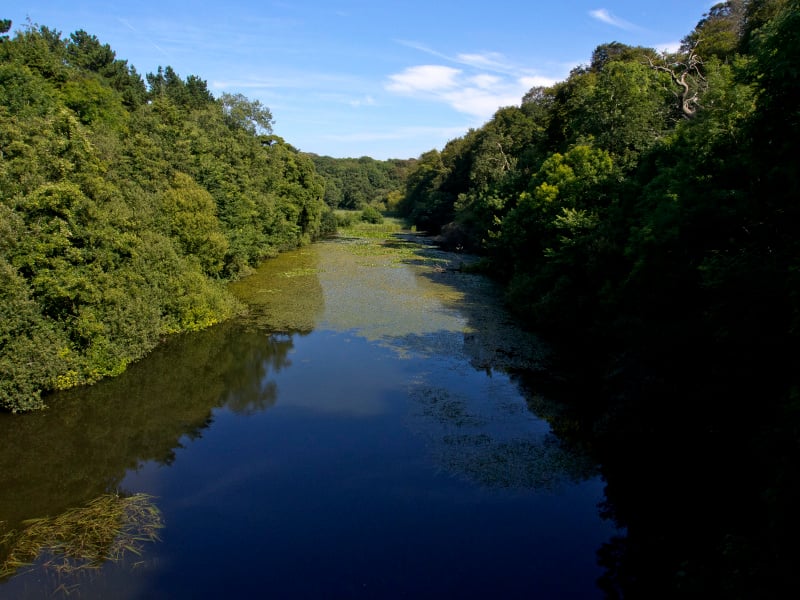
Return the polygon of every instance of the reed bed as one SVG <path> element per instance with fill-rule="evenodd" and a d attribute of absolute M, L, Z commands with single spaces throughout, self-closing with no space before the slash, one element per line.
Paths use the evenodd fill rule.
<path fill-rule="evenodd" d="M 141 555 L 144 544 L 159 540 L 158 534 L 163 525 L 161 513 L 153 501 L 153 497 L 146 494 L 137 494 L 126 496 L 111 493 L 100 496 L 84 506 L 70 509 L 56 516 L 33 519 L 22 522 L 19 528 L 4 531 L 4 523 L 0 523 L 0 579 L 16 574 L 23 568 L 40 568 L 60 574 L 67 574 L 82 570 L 99 568 L 107 561 L 119 562 L 128 554 Z"/>

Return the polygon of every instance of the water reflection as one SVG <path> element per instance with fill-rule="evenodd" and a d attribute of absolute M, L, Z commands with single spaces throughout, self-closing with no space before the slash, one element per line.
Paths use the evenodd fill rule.
<path fill-rule="evenodd" d="M 411 394 L 414 404 L 412 426 L 417 433 L 423 436 L 436 464 L 447 472 L 487 487 L 553 491 L 564 485 L 585 481 L 597 476 L 599 472 L 595 463 L 583 452 L 566 446 L 549 429 L 545 423 L 526 412 L 513 384 L 500 374 L 496 381 L 471 377 L 468 384 L 460 389 L 452 385 L 430 384 L 421 379 Z"/>
<path fill-rule="evenodd" d="M 48 410 L 24 415 L 0 414 L 0 520 L 13 525 L 27 519 L 57 514 L 69 508 L 80 506 L 108 491 L 116 490 L 125 473 L 147 461 L 170 464 L 183 438 L 196 439 L 211 422 L 213 409 L 226 405 L 235 412 L 252 413 L 274 406 L 278 392 L 271 375 L 288 366 L 295 336 L 311 331 L 323 305 L 322 290 L 313 269 L 317 253 L 301 251 L 268 262 L 245 282 L 237 284 L 236 291 L 251 308 L 242 319 L 196 333 L 168 338 L 157 350 L 117 378 L 50 396 Z"/>
<path fill-rule="evenodd" d="M 128 470 L 137 468 L 147 461 L 170 465 L 182 440 L 197 439 L 212 422 L 214 408 L 226 405 L 235 412 L 248 413 L 267 409 L 276 403 L 278 390 L 271 376 L 290 364 L 289 355 L 294 345 L 293 335 L 271 335 L 234 324 L 228 324 L 199 333 L 171 339 L 144 361 L 135 365 L 120 377 L 89 388 L 71 391 L 52 398 L 48 411 L 24 415 L 0 415 L 3 450 L 0 454 L 0 520 L 16 530 L 24 520 L 56 515 L 70 508 L 82 506 L 108 492 L 116 491 Z"/>
<path fill-rule="evenodd" d="M 164 516 L 180 523 L 171 535 L 181 537 L 193 514 L 221 514 L 253 535 L 252 545 L 268 534 L 276 549 L 269 557 L 277 564 L 292 558 L 279 556 L 281 547 L 314 548 L 333 572 L 345 567 L 340 549 L 346 533 L 355 552 L 362 552 L 378 530 L 395 539 L 393 560 L 415 565 L 416 552 L 402 553 L 409 529 L 395 526 L 397 513 L 409 524 L 426 523 L 410 535 L 431 547 L 470 529 L 467 506 L 506 506 L 503 494 L 480 496 L 486 488 L 546 492 L 595 477 L 595 467 L 584 455 L 562 445 L 546 423 L 531 413 L 515 379 L 516 370 L 543 369 L 544 351 L 536 338 L 520 331 L 502 310 L 497 290 L 485 280 L 452 268 L 458 258 L 399 239 L 385 247 L 361 242 L 321 244 L 268 261 L 253 276 L 231 286 L 250 308 L 241 319 L 198 333 L 172 338 L 119 378 L 53 397 L 47 412 L 18 416 L 0 415 L 0 520 L 17 529 L 25 519 L 64 514 L 126 484 L 156 465 L 170 465 L 185 444 L 180 463 L 153 476 L 174 511 Z M 201 437 L 216 418 L 218 426 L 203 439 L 215 438 L 199 465 L 192 462 L 193 440 Z M 477 538 L 470 566 L 486 560 L 481 544 L 492 544 L 489 529 L 469 533 Z M 458 481 L 459 506 L 453 506 L 451 482 L 441 483 L 427 466 L 432 464 Z M 206 539 L 222 539 L 238 530 L 220 531 L 215 519 L 202 524 Z M 354 503 L 372 511 L 369 528 L 352 516 Z M 508 519 L 504 525 L 516 530 L 515 518 L 483 508 L 482 519 Z M 336 530 L 329 547 L 317 546 L 320 531 Z M 251 508 L 269 496 L 273 512 Z M 181 466 L 193 479 L 171 483 Z M 260 558 L 271 550 L 252 547 L 247 553 Z M 515 515 L 533 515 L 520 501 Z M 170 555 L 171 561 L 191 563 L 191 557 Z M 577 491 L 572 501 L 587 507 Z M 234 419 L 223 408 L 249 419 Z M 253 567 L 225 564 L 227 570 Z M 390 570 L 374 577 L 392 578 Z M 559 515 L 556 501 L 548 509 Z M 248 518 L 246 529 L 237 519 Z"/>
<path fill-rule="evenodd" d="M 417 372 L 408 391 L 413 403 L 410 425 L 414 431 L 425 438 L 432 460 L 444 471 L 488 487 L 552 490 L 561 485 L 587 480 L 598 475 L 597 466 L 585 452 L 565 445 L 531 407 L 545 405 L 545 399 L 532 397 L 526 402 L 520 398 L 521 389 L 514 377 L 514 373 L 544 370 L 548 351 L 536 336 L 521 329 L 504 309 L 501 290 L 491 280 L 467 272 L 462 266 L 475 258 L 445 252 L 410 234 L 399 234 L 381 247 L 391 249 L 390 253 L 374 252 L 383 262 L 374 258 L 369 265 L 373 271 L 362 276 L 376 280 L 375 266 L 390 266 L 393 260 L 411 268 L 403 271 L 386 269 L 378 276 L 380 295 L 373 290 L 372 312 L 383 317 L 370 319 L 364 335 L 396 350 L 400 356 L 421 358 L 426 366 Z M 402 285 L 398 278 L 413 276 L 414 285 Z M 337 270 L 342 270 L 347 258 L 337 258 Z M 350 314 L 338 307 L 334 315 Z M 413 290 L 406 299 L 402 290 Z M 358 256 L 371 254 L 361 249 Z M 341 307 L 340 302 L 327 305 Z"/>

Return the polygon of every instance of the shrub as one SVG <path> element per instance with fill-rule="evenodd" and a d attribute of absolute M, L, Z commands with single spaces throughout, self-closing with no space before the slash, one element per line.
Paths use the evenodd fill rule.
<path fill-rule="evenodd" d="M 361 213 L 361 220 L 365 222 L 375 224 L 379 224 L 383 223 L 383 217 L 379 210 L 372 206 L 365 206 Z"/>

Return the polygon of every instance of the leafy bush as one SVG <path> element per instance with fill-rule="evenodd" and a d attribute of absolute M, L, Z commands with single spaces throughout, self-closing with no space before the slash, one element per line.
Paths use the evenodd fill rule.
<path fill-rule="evenodd" d="M 379 210 L 372 206 L 366 206 L 362 211 L 360 217 L 362 221 L 373 224 L 381 224 L 383 221 L 383 217 Z"/>

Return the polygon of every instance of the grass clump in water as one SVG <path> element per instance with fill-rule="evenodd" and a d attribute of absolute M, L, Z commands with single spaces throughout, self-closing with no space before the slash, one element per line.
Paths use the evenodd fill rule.
<path fill-rule="evenodd" d="M 402 219 L 394 217 L 384 217 L 382 222 L 378 223 L 373 223 L 362 221 L 356 221 L 346 222 L 338 228 L 338 233 L 340 236 L 365 238 L 375 238 L 382 239 L 387 237 L 391 234 L 409 229 Z"/>
<path fill-rule="evenodd" d="M 131 496 L 121 496 L 117 494 L 104 494 L 82 507 L 70 509 L 57 516 L 24 521 L 22 529 L 3 532 L 3 523 L 0 521 L 0 557 L 5 556 L 0 563 L 0 580 L 9 577 L 25 567 L 32 567 L 36 562 L 43 569 L 61 574 L 68 574 L 83 570 L 99 568 L 106 561 L 119 561 L 128 553 L 141 555 L 143 544 L 159 540 L 158 533 L 163 526 L 162 515 L 148 494 L 135 494 Z"/>

